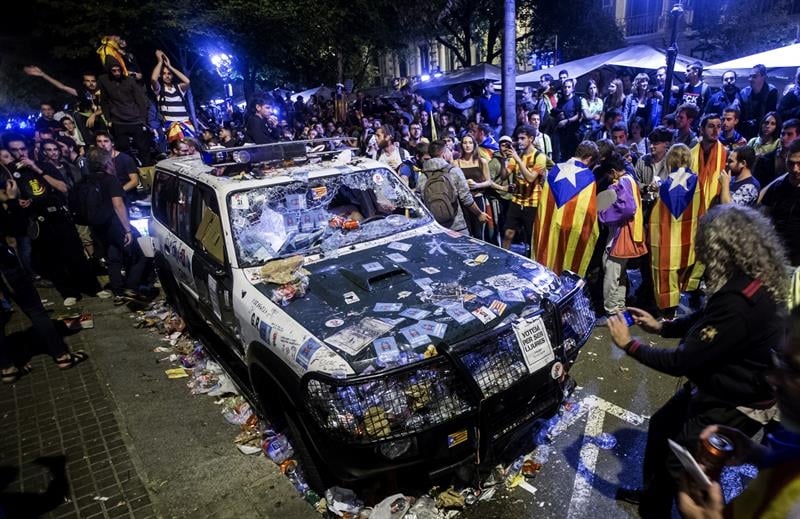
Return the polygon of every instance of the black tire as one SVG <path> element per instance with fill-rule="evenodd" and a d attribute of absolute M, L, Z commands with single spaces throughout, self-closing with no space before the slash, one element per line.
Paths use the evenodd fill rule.
<path fill-rule="evenodd" d="M 301 429 L 297 426 L 296 419 L 290 411 L 284 411 L 283 415 L 286 425 L 286 433 L 294 449 L 294 456 L 299 463 L 309 487 L 319 495 L 323 497 L 331 479 L 321 467 L 311 452 L 307 442 L 304 437 Z"/>

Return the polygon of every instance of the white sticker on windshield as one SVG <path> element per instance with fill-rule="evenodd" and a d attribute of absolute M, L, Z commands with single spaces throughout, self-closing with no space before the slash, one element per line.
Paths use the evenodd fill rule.
<path fill-rule="evenodd" d="M 231 196 L 231 206 L 233 209 L 246 210 L 250 207 L 249 199 L 246 193 L 237 193 Z"/>
<path fill-rule="evenodd" d="M 292 210 L 301 210 L 306 208 L 306 198 L 304 194 L 287 194 L 285 198 L 287 207 L 287 209 Z"/>
<path fill-rule="evenodd" d="M 530 373 L 534 373 L 548 364 L 555 359 L 554 354 L 546 328 L 541 316 L 539 316 L 526 320 L 520 320 L 514 327 L 515 334 L 526 365 Z"/>
<path fill-rule="evenodd" d="M 383 266 L 380 263 L 376 262 L 373 262 L 362 265 L 362 267 L 368 272 L 373 272 L 383 270 Z"/>

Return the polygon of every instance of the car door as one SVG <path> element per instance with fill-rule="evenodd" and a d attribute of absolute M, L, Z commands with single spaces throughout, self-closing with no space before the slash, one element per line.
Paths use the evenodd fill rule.
<path fill-rule="evenodd" d="M 193 257 L 192 270 L 197 288 L 202 316 L 221 333 L 234 340 L 228 341 L 238 345 L 239 341 L 235 341 L 236 325 L 231 297 L 232 291 L 232 276 L 224 243 L 223 228 L 220 216 L 219 203 L 214 191 L 206 185 L 198 183 L 195 192 L 193 212 L 194 227 L 193 240 L 193 248 L 195 252 Z M 241 349 L 238 354 L 243 355 Z"/>

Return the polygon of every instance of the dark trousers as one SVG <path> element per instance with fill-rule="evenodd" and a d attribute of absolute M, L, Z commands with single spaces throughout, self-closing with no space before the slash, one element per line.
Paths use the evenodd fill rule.
<path fill-rule="evenodd" d="M 659 518 L 670 518 L 677 485 L 684 471 L 680 462 L 670 449 L 667 440 L 671 439 L 685 447 L 693 454 L 697 452 L 699 435 L 708 425 L 721 424 L 736 428 L 752 437 L 763 426 L 733 408 L 719 401 L 706 398 L 692 391 L 692 386 L 687 383 L 663 406 L 651 418 L 649 426 L 644 458 L 643 475 L 644 489 L 639 510 L 642 519 Z"/>
<path fill-rule="evenodd" d="M 0 270 L 6 286 L 2 287 L 8 297 L 9 295 L 31 321 L 34 332 L 45 347 L 48 353 L 54 358 L 61 356 L 67 352 L 67 348 L 56 328 L 42 304 L 41 300 L 28 274 L 21 265 L 12 249 L 3 244 L 0 248 Z M 5 327 L 9 314 L 3 314 L 0 318 L 0 325 L 2 329 L 0 335 L 0 368 L 7 368 L 13 366 L 13 359 L 10 353 L 8 341 L 5 334 Z"/>
<path fill-rule="evenodd" d="M 135 154 L 144 166 L 148 166 L 151 164 L 150 143 L 150 137 L 143 124 L 115 123 L 111 126 L 114 139 L 115 150 L 130 153 L 131 145 L 131 140 L 137 153 Z"/>
<path fill-rule="evenodd" d="M 463 209 L 464 216 L 470 235 L 475 238 L 479 239 L 483 241 L 489 242 L 490 230 L 489 224 L 481 222 L 476 215 L 467 209 Z M 473 197 L 476 204 L 481 211 L 486 212 L 487 208 L 486 203 L 486 199 L 484 195 L 473 196 Z"/>
<path fill-rule="evenodd" d="M 105 250 L 107 267 L 111 289 L 115 294 L 119 294 L 125 289 L 138 290 L 146 271 L 148 259 L 144 256 L 137 242 L 138 234 L 134 227 L 132 241 L 128 246 L 124 245 L 125 232 L 115 215 L 108 224 L 92 227 L 92 234 Z M 124 277 L 122 272 L 124 267 L 126 273 Z"/>
<path fill-rule="evenodd" d="M 494 224 L 490 238 L 492 244 L 500 246 L 502 243 L 502 232 L 505 227 L 506 215 L 510 201 L 491 194 L 486 194 L 487 202 L 491 209 Z"/>
<path fill-rule="evenodd" d="M 36 253 L 46 267 L 47 274 L 63 298 L 72 297 L 78 297 L 83 293 L 90 295 L 96 294 L 101 288 L 95 276 L 91 265 L 86 257 L 81 240 L 73 223 L 63 211 L 53 212 L 39 221 L 39 236 L 35 241 Z"/>

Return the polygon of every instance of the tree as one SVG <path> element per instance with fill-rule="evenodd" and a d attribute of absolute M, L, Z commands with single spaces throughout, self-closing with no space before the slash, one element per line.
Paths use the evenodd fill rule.
<path fill-rule="evenodd" d="M 551 2 L 540 1 L 533 9 L 526 25 L 531 28 L 528 33 L 521 36 L 529 47 L 535 49 L 554 48 L 557 38 L 559 57 L 562 63 L 626 46 L 622 32 L 612 17 L 602 11 L 600 3 L 594 0 L 575 0 L 569 3 Z"/>
<path fill-rule="evenodd" d="M 699 0 L 694 7 L 691 29 L 693 31 L 689 38 L 699 43 L 692 50 L 693 54 L 700 52 L 702 58 L 711 61 L 724 61 L 790 44 L 796 41 L 800 11 L 800 2 L 792 0 L 756 0 L 749 2 L 733 2 L 725 0 L 720 4 L 719 0 L 714 0 L 712 9 L 709 0 Z"/>

